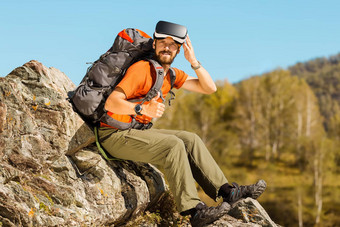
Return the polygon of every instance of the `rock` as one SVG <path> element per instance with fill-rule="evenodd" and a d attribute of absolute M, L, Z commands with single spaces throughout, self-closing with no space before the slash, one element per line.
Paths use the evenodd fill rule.
<path fill-rule="evenodd" d="M 69 144 L 69 146 L 67 150 L 66 155 L 72 155 L 74 154 L 81 149 L 86 147 L 95 142 L 95 138 L 92 131 L 89 128 L 84 122 L 78 129 L 74 135 L 73 136 Z"/>
<path fill-rule="evenodd" d="M 5 123 L 6 121 L 7 107 L 4 103 L 0 102 L 0 133 L 4 131 Z"/>
<path fill-rule="evenodd" d="M 210 227 L 222 227 L 220 226 L 229 227 L 260 227 L 262 226 L 255 223 L 251 223 L 243 222 L 242 220 L 238 219 L 235 218 L 229 215 L 228 215 L 223 216 L 223 217 L 216 221 L 212 224 L 208 225 Z"/>
<path fill-rule="evenodd" d="M 259 203 L 258 201 L 250 198 L 246 198 L 246 199 L 241 200 L 234 204 L 228 214 L 238 219 L 240 219 L 247 223 L 256 223 L 260 225 L 260 226 L 275 227 L 277 226 L 271 219 L 267 213 L 264 209 Z"/>
<path fill-rule="evenodd" d="M 105 161 L 94 144 L 95 139 L 91 130 L 74 112 L 70 104 L 67 100 L 67 92 L 72 90 L 76 87 L 65 74 L 54 68 L 48 68 L 36 61 L 31 61 L 15 69 L 4 78 L 0 78 L 0 226 L 111 226 L 129 223 L 138 223 L 143 226 L 158 226 L 154 223 L 149 223 L 148 220 L 158 220 L 157 212 L 162 211 L 164 216 L 161 225 L 171 226 L 182 218 L 175 210 L 173 199 L 164 180 L 162 173 L 150 164 L 125 161 Z M 257 201 L 250 199 L 240 201 L 234 205 L 229 213 L 209 226 L 276 226 Z M 188 226 L 188 219 L 184 218 L 183 226 Z M 146 209 L 147 218 L 143 220 Z"/>
<path fill-rule="evenodd" d="M 264 209 L 259 203 L 258 201 L 251 198 L 247 198 L 239 201 L 234 204 L 228 214 L 208 226 L 213 227 L 221 226 L 240 227 L 246 227 L 250 226 L 255 227 L 267 226 L 268 227 L 277 227 L 280 225 L 275 224 Z"/>
<path fill-rule="evenodd" d="M 126 222 L 144 212 L 147 207 L 156 203 L 167 189 L 162 174 L 155 168 L 149 164 L 135 163 L 124 161 L 107 161 L 103 159 L 93 144 L 94 136 L 92 132 L 74 112 L 70 104 L 67 100 L 67 92 L 76 88 L 65 74 L 54 68 L 48 68 L 36 61 L 31 61 L 15 69 L 6 78 L 0 78 L 0 210 L 0 225 L 9 226 L 88 226 L 109 225 Z"/>

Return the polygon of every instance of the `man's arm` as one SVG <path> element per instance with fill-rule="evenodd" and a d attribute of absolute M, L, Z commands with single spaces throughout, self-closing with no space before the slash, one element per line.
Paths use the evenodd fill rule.
<path fill-rule="evenodd" d="M 183 88 L 190 91 L 206 94 L 210 94 L 215 92 L 217 89 L 215 84 L 210 75 L 203 67 L 204 66 L 200 66 L 200 68 L 196 69 L 195 72 L 197 76 L 197 78 L 190 76 L 189 75 L 182 87 Z M 188 62 L 194 67 L 198 66 L 199 64 L 195 56 L 194 52 L 189 36 L 187 36 L 186 41 L 187 42 L 183 44 L 184 54 L 184 55 Z"/>
<path fill-rule="evenodd" d="M 132 115 L 136 114 L 134 110 L 136 103 L 133 103 L 126 100 L 126 96 L 124 92 L 120 87 L 116 87 L 115 89 L 110 95 L 106 101 L 105 105 L 105 109 L 110 112 L 117 114 L 128 115 Z M 158 118 L 162 116 L 165 109 L 165 105 L 164 104 L 157 101 L 159 99 L 160 95 L 159 93 L 158 95 L 151 100 L 148 104 L 143 104 L 142 106 L 143 110 L 141 112 L 142 114 L 152 118 Z"/>

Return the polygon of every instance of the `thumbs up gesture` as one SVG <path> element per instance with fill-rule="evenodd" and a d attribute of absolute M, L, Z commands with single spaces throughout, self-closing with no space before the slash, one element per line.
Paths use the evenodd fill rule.
<path fill-rule="evenodd" d="M 158 92 L 157 96 L 152 99 L 149 103 L 145 105 L 142 112 L 143 112 L 143 114 L 149 117 L 154 118 L 158 118 L 162 116 L 164 112 L 165 108 L 165 105 L 162 103 L 157 101 L 160 97 L 160 92 Z"/>

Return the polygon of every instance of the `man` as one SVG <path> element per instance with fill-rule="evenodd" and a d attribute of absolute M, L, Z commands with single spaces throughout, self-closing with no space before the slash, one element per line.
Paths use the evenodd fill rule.
<path fill-rule="evenodd" d="M 216 220 L 228 212 L 231 204 L 242 198 L 249 197 L 256 198 L 262 194 L 266 187 L 266 183 L 262 180 L 253 185 L 245 186 L 238 186 L 235 182 L 230 186 L 224 175 L 199 137 L 193 133 L 182 131 L 156 129 L 140 130 L 136 129 L 124 130 L 115 129 L 111 127 L 101 127 L 98 132 L 102 145 L 112 156 L 121 159 L 150 163 L 163 166 L 165 176 L 168 181 L 179 211 L 183 215 L 191 215 L 191 225 L 196 226 L 201 226 Z M 127 100 L 137 99 L 145 96 L 152 86 L 155 73 L 148 61 L 140 61 L 132 65 L 127 71 L 123 79 L 107 99 L 105 106 L 112 118 L 130 121 L 131 116 L 140 123 L 147 124 L 154 118 L 158 118 L 163 115 L 165 108 L 161 95 L 166 96 L 171 88 L 169 69 L 174 59 L 180 51 L 180 47 L 183 46 L 185 59 L 189 62 L 197 77 L 189 76 L 182 71 L 175 68 L 176 78 L 174 85 L 176 89 L 183 88 L 190 91 L 206 94 L 211 94 L 217 90 L 214 82 L 209 74 L 195 57 L 193 46 L 187 34 L 187 29 L 183 26 L 167 22 L 161 21 L 156 26 L 153 45 L 155 52 L 154 59 L 160 63 L 164 70 L 164 81 L 160 93 L 149 102 L 136 104 Z M 195 185 L 195 180 L 211 198 L 223 197 L 223 203 L 216 207 L 208 207 L 199 199 Z"/>

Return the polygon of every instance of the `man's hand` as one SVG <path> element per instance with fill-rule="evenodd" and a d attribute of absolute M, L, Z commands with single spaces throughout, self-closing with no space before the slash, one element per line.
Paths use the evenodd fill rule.
<path fill-rule="evenodd" d="M 195 67 L 196 66 L 199 64 L 195 56 L 194 50 L 190 39 L 188 35 L 187 34 L 186 41 L 183 45 L 184 53 L 184 55 L 186 59 L 191 65 Z"/>
<path fill-rule="evenodd" d="M 149 117 L 154 118 L 158 118 L 162 116 L 164 112 L 165 108 L 165 106 L 164 104 L 157 101 L 160 97 L 160 93 L 158 91 L 158 95 L 151 100 L 148 104 L 143 105 L 143 109 L 141 113 Z"/>
<path fill-rule="evenodd" d="M 185 58 L 188 60 L 192 67 L 196 68 L 197 67 L 198 68 L 194 70 L 197 77 L 197 78 L 192 77 L 188 76 L 185 82 L 182 86 L 184 89 L 204 94 L 210 94 L 214 93 L 217 89 L 215 84 L 209 73 L 205 70 L 203 66 L 200 66 L 200 63 L 197 61 L 189 36 L 187 36 L 186 41 L 183 45 L 184 53 Z"/>

